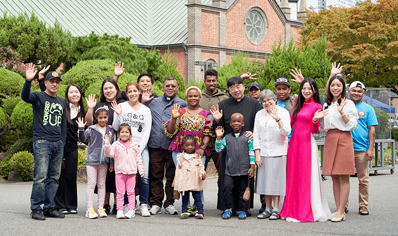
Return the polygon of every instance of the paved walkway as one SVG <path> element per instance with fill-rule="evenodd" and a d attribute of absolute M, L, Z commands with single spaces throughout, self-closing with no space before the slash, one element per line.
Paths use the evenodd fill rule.
<path fill-rule="evenodd" d="M 193 218 L 182 220 L 177 216 L 162 214 L 145 218 L 138 215 L 132 220 L 117 220 L 113 214 L 106 218 L 91 220 L 84 218 L 85 210 L 85 192 L 86 184 L 78 184 L 79 207 L 77 215 L 67 215 L 65 219 L 47 219 L 43 221 L 37 221 L 30 219 L 30 197 L 32 182 L 0 182 L 0 235 L 141 235 L 181 235 L 190 234 L 213 235 L 332 235 L 398 235 L 398 174 L 391 175 L 388 171 L 379 171 L 379 175 L 370 177 L 370 216 L 360 216 L 357 211 L 358 207 L 357 178 L 351 178 L 351 188 L 349 212 L 347 221 L 340 223 L 291 223 L 281 220 L 274 221 L 266 220 L 259 220 L 255 217 L 250 217 L 245 220 L 239 220 L 235 217 L 228 220 L 221 220 L 221 211 L 216 210 L 217 178 L 209 178 L 207 183 L 208 187 L 205 191 L 205 220 L 200 220 Z M 335 210 L 332 192 L 331 179 L 329 178 L 323 183 L 331 211 Z M 255 207 L 252 212 L 257 213 L 260 206 L 259 197 L 255 195 Z M 181 211 L 181 199 L 175 203 L 177 210 Z"/>

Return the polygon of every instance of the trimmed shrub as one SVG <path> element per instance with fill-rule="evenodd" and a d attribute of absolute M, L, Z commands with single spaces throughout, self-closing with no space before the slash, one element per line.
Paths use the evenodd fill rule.
<path fill-rule="evenodd" d="M 8 174 L 11 170 L 12 172 L 12 166 L 11 168 L 10 162 L 12 155 L 10 155 L 4 158 L 3 159 L 0 164 L 0 174 L 3 178 L 7 179 L 8 178 Z"/>
<path fill-rule="evenodd" d="M 25 80 L 22 76 L 15 72 L 2 68 L 0 68 L 0 85 L 1 83 L 0 90 L 0 96 L 19 96 L 21 93 L 23 85 L 25 81 Z"/>
<path fill-rule="evenodd" d="M 6 131 L 4 135 L 1 136 L 0 148 L 0 152 L 5 152 L 10 149 L 13 144 L 18 140 L 18 132 L 10 129 Z"/>
<path fill-rule="evenodd" d="M 86 91 L 88 87 L 97 81 L 101 81 L 102 82 L 105 78 L 109 77 L 113 78 L 114 72 L 115 63 L 110 60 L 89 60 L 85 61 L 80 61 L 66 73 L 62 77 L 62 84 L 66 84 L 75 83 L 79 85 L 86 97 Z"/>
<path fill-rule="evenodd" d="M 23 101 L 20 101 L 16 106 L 13 111 L 11 117 L 11 121 L 15 128 L 24 134 L 31 135 L 33 135 L 32 124 L 33 120 L 33 116 L 32 105 Z"/>
<path fill-rule="evenodd" d="M 2 106 L 4 110 L 7 114 L 11 116 L 12 112 L 17 104 L 22 100 L 21 97 L 17 96 L 19 97 L 5 97 L 7 98 L 3 99 Z"/>
<path fill-rule="evenodd" d="M 10 160 L 11 171 L 15 171 L 18 175 L 23 181 L 28 181 L 33 180 L 33 172 L 34 162 L 33 155 L 30 153 L 26 151 L 23 151 L 13 154 Z"/>
<path fill-rule="evenodd" d="M 22 151 L 27 151 L 33 153 L 33 145 L 32 138 L 28 137 L 23 137 L 23 138 L 16 140 L 7 151 L 7 153 L 11 153 L 12 154 Z"/>
<path fill-rule="evenodd" d="M 8 123 L 7 120 L 8 116 L 7 115 L 1 107 L 0 108 L 0 131 L 4 129 L 4 127 L 5 129 Z"/>
<path fill-rule="evenodd" d="M 86 167 L 86 157 L 87 151 L 79 148 L 78 151 L 78 164 L 77 169 L 84 168 Z"/>

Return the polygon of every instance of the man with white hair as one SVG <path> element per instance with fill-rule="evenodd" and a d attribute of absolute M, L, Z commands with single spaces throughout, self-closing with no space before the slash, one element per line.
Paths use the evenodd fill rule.
<path fill-rule="evenodd" d="M 350 98 L 355 104 L 359 117 L 358 124 L 355 130 L 351 131 L 353 141 L 355 157 L 355 164 L 357 175 L 359 182 L 359 215 L 369 215 L 368 205 L 369 191 L 369 161 L 372 161 L 374 155 L 373 152 L 373 148 L 376 136 L 375 128 L 378 124 L 377 118 L 373 107 L 361 101 L 366 91 L 364 84 L 358 81 L 354 81 L 350 86 L 348 91 Z"/>

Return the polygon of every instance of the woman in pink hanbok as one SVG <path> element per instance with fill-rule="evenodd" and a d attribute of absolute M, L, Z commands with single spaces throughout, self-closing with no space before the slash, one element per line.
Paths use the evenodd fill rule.
<path fill-rule="evenodd" d="M 286 195 L 280 216 L 291 222 L 304 222 L 327 221 L 331 214 L 321 183 L 321 176 L 320 172 L 318 150 L 313 134 L 318 132 L 320 118 L 324 117 L 328 111 L 322 111 L 317 84 L 312 78 L 306 78 L 301 84 L 297 102 L 294 108 L 291 118 L 291 126 L 295 128 L 289 144 L 287 158 Z"/>

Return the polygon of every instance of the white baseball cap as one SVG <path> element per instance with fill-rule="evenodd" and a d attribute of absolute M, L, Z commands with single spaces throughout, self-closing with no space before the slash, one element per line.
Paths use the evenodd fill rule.
<path fill-rule="evenodd" d="M 359 81 L 354 81 L 356 82 L 352 82 L 350 85 L 349 90 L 350 90 L 355 87 L 361 88 L 363 91 L 366 91 L 365 87 L 363 83 Z"/>

